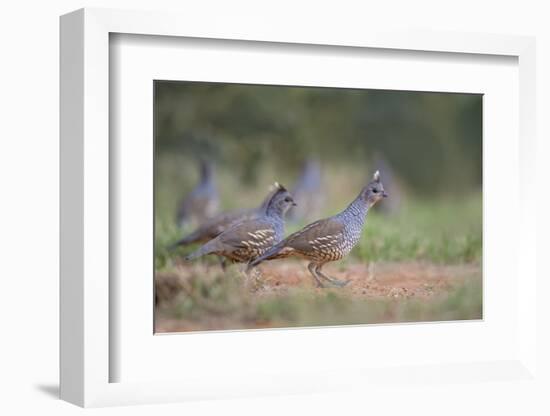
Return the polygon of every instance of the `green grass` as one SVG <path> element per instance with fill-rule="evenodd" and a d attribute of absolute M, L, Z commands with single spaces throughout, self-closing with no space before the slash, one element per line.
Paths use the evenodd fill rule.
<path fill-rule="evenodd" d="M 481 205 L 480 196 L 474 195 L 459 203 L 444 200 L 428 201 L 409 201 L 398 214 L 389 217 L 374 211 L 369 213 L 366 224 L 359 242 L 348 258 L 343 260 L 343 264 L 354 262 L 368 263 L 374 261 L 408 261 L 413 260 L 434 262 L 440 264 L 449 264 L 481 262 L 482 248 Z M 166 247 L 183 233 L 168 220 L 164 221 L 157 221 L 156 236 L 156 262 L 157 270 L 167 270 L 170 266 L 174 253 L 167 252 Z M 299 229 L 302 225 L 288 224 L 287 235 Z"/>
<path fill-rule="evenodd" d="M 422 260 L 443 263 L 481 262 L 482 249 L 482 200 L 480 191 L 474 191 L 469 195 L 457 197 L 421 198 L 408 194 L 403 197 L 401 209 L 392 216 L 384 216 L 375 208 L 370 211 L 360 242 L 346 261 L 397 261 Z M 191 189 L 196 180 L 196 166 L 177 156 L 164 156 L 156 163 L 157 179 L 155 191 L 155 247 L 157 271 L 170 269 L 172 255 L 165 248 L 182 235 L 191 231 L 192 227 L 182 231 L 176 226 L 174 218 L 178 199 Z M 223 210 L 253 207 L 261 201 L 267 192 L 268 185 L 276 179 L 284 183 L 292 184 L 292 177 L 284 171 L 281 178 L 275 175 L 272 168 L 268 166 L 262 172 L 256 187 L 242 187 L 237 176 L 229 170 L 219 166 L 217 173 Z M 356 196 L 364 182 L 363 174 L 355 169 L 340 166 L 326 169 L 325 176 L 327 195 L 327 202 L 322 217 L 333 215 L 343 209 Z M 286 224 L 287 234 L 300 229 L 305 224 Z"/>
<path fill-rule="evenodd" d="M 445 264 L 452 263 L 477 262 L 481 261 L 482 249 L 481 194 L 474 194 L 460 201 L 445 200 L 421 201 L 408 201 L 398 214 L 391 218 L 381 215 L 375 211 L 368 217 L 367 224 L 357 248 L 353 254 L 360 260 L 365 262 L 376 261 L 389 261 L 422 260 Z"/>
<path fill-rule="evenodd" d="M 431 321 L 480 319 L 482 312 L 482 296 L 480 280 L 468 283 L 430 302 L 413 299 L 364 299 L 350 298 L 344 293 L 332 291 L 313 297 L 299 291 L 283 298 L 272 298 L 261 302 L 256 306 L 258 317 L 274 322 L 274 326 L 305 326 L 362 324 Z"/>

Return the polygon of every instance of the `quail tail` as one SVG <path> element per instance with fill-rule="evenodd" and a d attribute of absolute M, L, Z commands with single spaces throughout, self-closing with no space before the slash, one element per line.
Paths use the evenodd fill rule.
<path fill-rule="evenodd" d="M 216 245 L 214 241 L 210 241 L 202 246 L 198 249 L 185 257 L 185 260 L 189 261 L 208 254 L 214 253 L 216 250 Z"/>
<path fill-rule="evenodd" d="M 284 246 L 284 240 L 283 240 L 266 251 L 265 253 L 253 260 L 248 263 L 246 270 L 247 274 L 251 269 L 259 264 L 265 260 L 269 259 L 277 255 L 277 254 Z"/>
<path fill-rule="evenodd" d="M 187 236 L 168 246 L 168 250 L 172 251 L 177 249 L 178 247 L 188 245 L 197 242 L 199 238 L 199 236 L 197 232 L 193 232 Z"/>

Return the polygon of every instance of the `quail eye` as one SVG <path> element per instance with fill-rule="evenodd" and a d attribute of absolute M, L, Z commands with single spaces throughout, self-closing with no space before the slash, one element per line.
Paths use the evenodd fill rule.
<path fill-rule="evenodd" d="M 373 191 L 373 193 L 378 193 L 379 191 L 379 190 L 375 188 L 371 191 Z"/>
<path fill-rule="evenodd" d="M 286 197 L 285 200 L 285 202 L 291 202 L 291 199 L 288 197 Z"/>

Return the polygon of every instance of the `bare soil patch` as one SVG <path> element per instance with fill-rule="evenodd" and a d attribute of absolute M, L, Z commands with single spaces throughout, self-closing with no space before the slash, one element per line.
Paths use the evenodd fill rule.
<path fill-rule="evenodd" d="M 457 307 L 454 303 L 447 307 L 444 301 L 457 290 L 481 279 L 481 266 L 477 264 L 443 265 L 419 262 L 410 262 L 328 265 L 322 270 L 328 275 L 338 279 L 351 281 L 343 288 L 316 288 L 304 261 L 269 262 L 260 266 L 258 277 L 247 277 L 240 271 L 243 266 L 235 265 L 225 274 L 216 265 L 181 264 L 172 272 L 160 272 L 156 274 L 156 291 L 155 332 L 175 332 L 220 329 L 261 328 L 302 325 L 306 316 L 308 321 L 317 322 L 310 306 L 314 305 L 320 324 L 361 322 L 364 304 L 364 323 L 412 321 L 415 317 L 402 311 L 402 305 L 414 302 L 429 311 L 423 315 L 429 320 L 450 319 L 462 319 L 461 313 L 446 310 Z M 356 305 L 353 313 L 343 307 L 339 309 L 327 301 L 328 294 L 334 294 L 340 302 Z M 372 304 L 388 305 L 376 315 L 372 311 Z M 477 312 L 467 312 L 465 319 L 476 317 Z M 286 317 L 286 309 L 293 311 Z M 339 322 L 337 314 L 343 311 Z M 461 298 L 461 303 L 470 300 Z"/>
<path fill-rule="evenodd" d="M 328 265 L 322 270 L 330 276 L 342 280 L 351 280 L 344 288 L 316 288 L 304 261 L 284 264 L 273 264 L 262 266 L 260 279 L 263 284 L 259 291 L 266 293 L 283 290 L 292 287 L 301 286 L 319 292 L 330 290 L 343 292 L 350 296 L 362 298 L 413 297 L 423 299 L 428 299 L 439 293 L 447 291 L 479 273 L 480 266 L 476 264 L 454 265 L 438 265 L 430 263 L 413 262 L 409 263 L 372 263 L 368 265 L 357 264 L 347 266 L 343 271 L 334 265 Z"/>

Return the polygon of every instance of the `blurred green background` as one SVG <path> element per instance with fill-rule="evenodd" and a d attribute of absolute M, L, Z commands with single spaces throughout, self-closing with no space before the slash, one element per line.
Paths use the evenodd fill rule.
<path fill-rule="evenodd" d="M 324 88 L 315 88 L 155 81 L 155 144 L 158 157 L 178 153 L 192 157 L 205 154 L 238 175 L 244 185 L 257 185 L 259 172 L 266 163 L 273 164 L 278 172 L 297 173 L 304 158 L 310 155 L 318 156 L 324 164 L 363 166 L 377 154 L 383 155 L 400 179 L 418 195 L 465 192 L 481 188 L 482 156 L 482 95 L 466 94 Z"/>
<path fill-rule="evenodd" d="M 212 329 L 381 322 L 418 320 L 469 319 L 481 317 L 482 195 L 482 95 L 472 94 L 270 86 L 232 84 L 155 81 L 155 255 L 157 279 L 176 279 L 179 295 L 159 309 L 165 322 L 172 322 L 169 331 L 207 328 Z M 447 281 L 457 281 L 444 290 L 433 292 L 433 301 L 417 300 L 418 292 L 410 292 L 405 303 L 376 297 L 366 300 L 342 291 L 311 300 L 307 288 L 292 289 L 283 296 L 251 296 L 243 287 L 235 270 L 225 274 L 215 268 L 204 271 L 201 265 L 217 265 L 215 259 L 207 258 L 191 265 L 181 263 L 181 256 L 197 246 L 170 252 L 166 247 L 195 227 L 182 229 L 177 226 L 175 216 L 178 201 L 195 187 L 199 179 L 199 157 L 213 162 L 222 211 L 258 206 L 275 180 L 291 188 L 298 178 L 305 160 L 312 157 L 320 162 L 324 197 L 322 209 L 315 217 L 287 223 L 287 235 L 315 219 L 335 214 L 347 206 L 371 178 L 375 169 L 382 170 L 382 182 L 390 196 L 371 211 L 359 243 L 349 256 L 331 266 L 333 271 L 347 273 L 357 265 L 386 265 L 389 269 L 379 283 L 394 294 L 392 276 L 413 270 L 418 262 L 437 269 L 425 283 L 422 272 L 411 272 L 421 288 L 431 287 L 433 279 L 446 288 Z M 334 303 L 353 306 L 353 313 L 346 308 L 334 315 Z M 470 278 L 464 281 L 455 276 L 466 265 Z M 368 299 L 371 282 L 361 286 Z M 221 324 L 212 310 L 229 320 Z M 299 278 L 308 287 L 308 276 Z M 385 213 L 383 204 L 393 208 Z"/>

